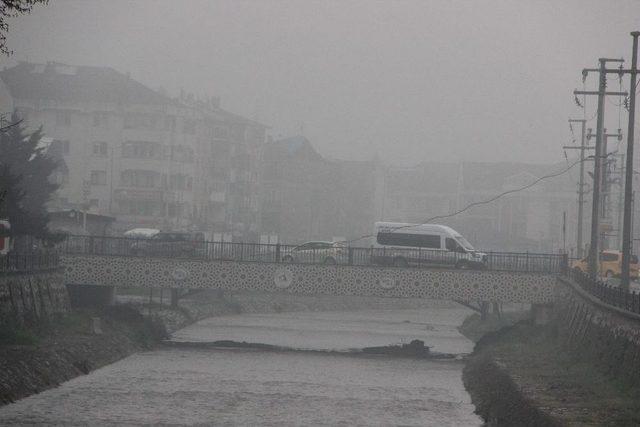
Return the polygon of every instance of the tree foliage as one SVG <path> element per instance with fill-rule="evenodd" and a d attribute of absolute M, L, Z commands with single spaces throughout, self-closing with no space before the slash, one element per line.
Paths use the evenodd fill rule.
<path fill-rule="evenodd" d="M 29 235 L 44 239 L 49 239 L 50 235 L 48 228 L 49 217 L 47 212 L 46 205 L 59 186 L 50 180 L 51 175 L 57 167 L 57 162 L 46 155 L 46 148 L 40 144 L 43 134 L 41 128 L 31 133 L 27 132 L 23 125 L 19 121 L 18 117 L 15 113 L 10 122 L 15 124 L 3 129 L 0 133 L 0 194 L 4 195 L 0 208 L 0 218 L 7 218 L 11 224 L 11 236 Z"/>
<path fill-rule="evenodd" d="M 12 51 L 8 49 L 6 44 L 7 40 L 7 35 L 9 28 L 8 19 L 14 17 L 31 12 L 34 6 L 39 3 L 42 4 L 47 4 L 49 0 L 0 0 L 0 53 L 8 56 L 12 54 Z"/>

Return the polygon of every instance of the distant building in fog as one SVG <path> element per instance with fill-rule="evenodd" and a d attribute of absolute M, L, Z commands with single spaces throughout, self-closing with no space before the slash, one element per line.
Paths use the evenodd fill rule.
<path fill-rule="evenodd" d="M 23 62 L 0 73 L 16 108 L 32 129 L 42 125 L 46 136 L 52 139 L 50 150 L 63 164 L 55 177 L 62 185 L 50 209 L 80 209 L 116 217 L 118 231 L 138 226 L 235 234 L 240 238 L 258 230 L 257 208 L 243 209 L 256 205 L 257 173 L 245 180 L 246 169 L 255 167 L 259 145 L 264 139 L 265 126 L 225 111 L 213 103 L 197 104 L 191 100 L 169 98 L 108 67 L 71 66 L 57 63 L 35 64 Z M 247 162 L 243 155 L 254 159 Z"/>
<path fill-rule="evenodd" d="M 333 238 L 355 238 L 371 230 L 374 217 L 374 195 L 375 189 L 374 164 L 369 162 L 333 161 L 322 157 L 305 137 L 297 136 L 266 143 L 262 155 L 260 180 L 261 184 L 261 229 L 264 236 L 276 237 L 280 242 L 297 243 L 309 240 L 329 240 Z"/>
<path fill-rule="evenodd" d="M 431 222 L 451 225 L 479 248 L 490 250 L 529 251 L 546 251 L 562 249 L 563 243 L 562 221 L 564 211 L 568 221 L 566 239 L 567 249 L 575 247 L 577 200 L 575 177 L 569 174 L 541 182 L 526 190 L 506 195 L 491 203 L 475 206 L 459 215 L 447 216 L 473 203 L 488 200 L 504 192 L 524 187 L 543 176 L 562 169 L 564 165 L 537 165 L 514 163 L 487 163 L 465 162 L 461 163 L 423 163 L 411 168 L 379 167 L 377 214 L 380 220 L 416 223 Z"/>

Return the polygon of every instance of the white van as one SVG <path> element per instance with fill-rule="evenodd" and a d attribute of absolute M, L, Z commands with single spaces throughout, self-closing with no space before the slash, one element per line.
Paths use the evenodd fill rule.
<path fill-rule="evenodd" d="M 477 252 L 469 242 L 458 232 L 449 227 L 435 224 L 416 224 L 385 222 L 378 222 L 374 224 L 372 262 L 379 264 L 403 267 L 414 265 L 453 266 L 464 269 L 475 268 L 486 268 L 487 257 L 485 253 Z"/>

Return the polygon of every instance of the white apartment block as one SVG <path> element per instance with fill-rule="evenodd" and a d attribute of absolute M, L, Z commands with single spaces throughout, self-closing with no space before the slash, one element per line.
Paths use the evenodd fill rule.
<path fill-rule="evenodd" d="M 126 75 L 105 67 L 70 66 L 56 63 L 39 64 L 22 63 L 3 71 L 0 75 L 13 100 L 14 107 L 32 129 L 42 126 L 46 137 L 51 140 L 50 152 L 62 162 L 56 178 L 62 185 L 51 206 L 52 210 L 74 208 L 115 217 L 117 221 L 115 229 L 121 231 L 135 227 L 150 227 L 168 230 L 197 230 L 211 233 L 218 232 L 246 233 L 258 225 L 233 222 L 234 211 L 241 208 L 237 201 L 238 194 L 251 193 L 251 182 L 239 189 L 231 186 L 229 177 L 238 171 L 233 162 L 238 153 L 245 153 L 248 144 L 258 146 L 264 138 L 265 126 L 224 111 L 215 105 L 196 105 L 183 99 L 176 100 L 150 89 Z"/>

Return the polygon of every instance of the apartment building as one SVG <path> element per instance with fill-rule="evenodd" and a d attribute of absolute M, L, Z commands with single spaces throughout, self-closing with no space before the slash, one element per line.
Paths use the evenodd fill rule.
<path fill-rule="evenodd" d="M 262 154 L 260 182 L 261 186 L 261 231 L 263 236 L 270 236 L 271 241 L 277 240 L 286 243 L 298 243 L 309 240 L 328 240 L 336 238 L 356 238 L 371 230 L 374 216 L 374 189 L 375 185 L 373 164 L 369 162 L 339 161 L 326 159 L 315 150 L 308 139 L 302 136 L 296 136 L 266 143 Z"/>
<path fill-rule="evenodd" d="M 224 111 L 214 104 L 205 109 L 187 99 L 172 99 L 108 67 L 73 66 L 58 63 L 34 64 L 24 62 L 0 72 L 0 76 L 13 100 L 14 107 L 32 129 L 42 126 L 49 141 L 51 154 L 60 159 L 61 165 L 56 176 L 61 188 L 51 206 L 51 210 L 76 209 L 117 217 L 117 222 L 113 228 L 117 232 L 136 227 L 215 232 L 236 231 L 234 217 L 230 211 L 237 208 L 234 197 L 238 190 L 222 184 L 233 170 L 211 172 L 215 165 L 227 164 L 233 153 L 248 140 L 258 145 L 266 127 Z M 241 229 L 258 228 L 255 223 Z"/>
<path fill-rule="evenodd" d="M 260 228 L 259 202 L 259 168 L 260 152 L 265 141 L 267 126 L 221 109 L 216 97 L 204 102 L 186 102 L 198 111 L 200 115 L 197 128 L 196 185 L 195 189 L 197 201 L 195 208 L 194 222 L 201 229 L 211 231 L 216 239 L 251 242 L 258 241 Z"/>

